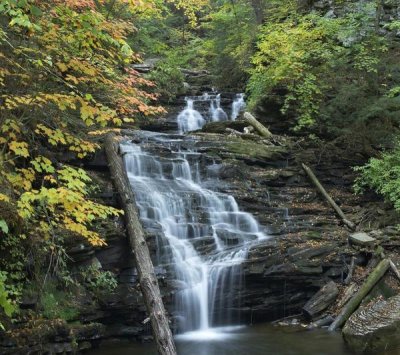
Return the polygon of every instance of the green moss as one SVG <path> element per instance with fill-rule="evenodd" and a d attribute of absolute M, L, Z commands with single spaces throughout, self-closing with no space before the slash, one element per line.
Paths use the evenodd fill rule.
<path fill-rule="evenodd" d="M 79 316 L 79 307 L 76 301 L 75 303 L 72 293 L 57 289 L 57 287 L 51 282 L 49 282 L 43 291 L 40 296 L 40 305 L 42 309 L 42 313 L 45 318 L 50 319 L 61 319 L 67 321 L 77 320 Z"/>
<path fill-rule="evenodd" d="M 226 150 L 234 154 L 255 158 L 263 160 L 272 160 L 285 159 L 286 149 L 282 147 L 272 146 L 267 146 L 261 142 L 255 141 L 251 141 L 239 139 L 231 139 L 225 146 Z"/>

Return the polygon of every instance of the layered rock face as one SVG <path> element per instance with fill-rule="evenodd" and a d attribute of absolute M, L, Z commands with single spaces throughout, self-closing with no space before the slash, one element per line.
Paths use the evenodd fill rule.
<path fill-rule="evenodd" d="M 365 265 L 368 259 L 349 246 L 347 241 L 348 233 L 340 224 L 331 210 L 318 195 L 301 170 L 302 161 L 315 169 L 315 173 L 346 214 L 356 223 L 366 218 L 365 213 L 359 206 L 367 201 L 354 196 L 351 190 L 352 173 L 348 166 L 357 165 L 357 156 L 348 157 L 337 151 L 325 151 L 313 143 L 284 136 L 275 136 L 267 141 L 254 134 L 236 135 L 232 130 L 242 132 L 246 124 L 240 120 L 232 122 L 219 122 L 208 124 L 201 130 L 182 138 L 182 147 L 202 154 L 198 161 L 200 173 L 205 176 L 213 177 L 210 189 L 234 196 L 241 210 L 252 213 L 261 225 L 265 227 L 269 238 L 253 245 L 241 267 L 242 283 L 235 288 L 220 293 L 220 297 L 237 297 L 233 301 L 236 317 L 233 322 L 251 323 L 273 320 L 301 313 L 304 305 L 321 287 L 331 281 L 342 282 L 346 276 L 351 257 L 356 254 L 356 265 Z M 72 270 L 82 266 L 93 265 L 114 273 L 118 280 L 118 286 L 115 293 L 99 293 L 96 298 L 88 294 L 81 296 L 79 321 L 84 324 L 96 322 L 104 326 L 99 337 L 126 337 L 132 339 L 146 339 L 151 333 L 150 325 L 144 321 L 147 317 L 131 252 L 126 238 L 122 219 L 117 219 L 97 226 L 109 245 L 99 250 L 83 244 L 70 245 L 68 252 L 73 262 L 70 266 Z M 114 191 L 109 175 L 105 156 L 100 152 L 84 166 L 101 188 L 95 197 L 111 205 L 118 206 L 118 197 Z M 165 304 L 172 312 L 174 295 L 182 286 L 175 278 L 172 266 L 162 262 L 155 267 Z M 127 139 L 142 144 L 143 149 L 168 160 L 175 146 L 143 141 L 136 132 L 126 131 Z M 167 133 L 176 129 L 175 112 L 164 120 L 150 124 L 146 128 Z M 160 231 L 146 225 L 147 229 L 147 240 L 155 264 L 159 258 L 157 241 Z M 215 239 L 205 238 L 193 244 L 199 254 L 209 258 L 215 251 Z M 379 227 L 392 222 L 389 214 L 383 208 L 378 220 L 368 220 L 372 226 Z M 232 245 L 240 244 L 241 240 L 234 235 L 222 235 L 226 242 Z M 375 236 L 391 246 L 390 233 L 382 233 Z M 57 337 L 51 337 L 39 341 L 58 344 Z M 94 339 L 82 337 L 81 342 Z"/>
<path fill-rule="evenodd" d="M 341 281 L 346 277 L 347 267 L 354 252 L 347 244 L 347 231 L 341 226 L 331 210 L 319 197 L 302 172 L 299 164 L 304 161 L 314 167 L 319 158 L 312 146 L 299 146 L 290 138 L 277 136 L 272 140 L 266 141 L 255 135 L 240 137 L 224 133 L 227 126 L 237 130 L 243 130 L 243 121 L 208 124 L 202 132 L 197 132 L 185 138 L 183 145 L 202 154 L 199 162 L 201 171 L 204 176 L 218 175 L 218 180 L 209 188 L 234 196 L 242 210 L 252 213 L 262 225 L 266 227 L 269 239 L 252 247 L 242 267 L 244 282 L 241 290 L 233 290 L 240 298 L 240 319 L 246 323 L 271 320 L 299 313 L 311 296 L 330 280 Z M 141 323 L 146 317 L 133 263 L 123 231 L 123 225 L 119 224 L 117 228 L 108 232 L 108 246 L 105 250 L 91 251 L 84 249 L 74 251 L 73 257 L 81 263 L 90 263 L 94 257 L 107 270 L 112 270 L 118 274 L 120 285 L 117 294 L 105 296 L 100 308 L 86 318 L 112 324 L 110 335 L 141 335 L 145 329 Z M 354 211 L 360 202 L 351 192 L 349 183 L 351 172 L 348 167 L 349 162 L 335 162 L 332 156 L 319 164 L 317 175 L 346 212 Z M 171 306 L 174 293 L 181 286 L 174 278 L 169 266 L 162 264 L 156 268 L 167 308 Z M 209 256 L 216 250 L 213 238 L 195 241 L 194 246 L 201 255 Z M 155 263 L 157 259 L 157 237 L 161 231 L 147 226 L 148 242 Z M 167 159 L 174 147 L 162 146 L 148 142 L 143 148 Z M 112 203 L 116 203 L 111 185 L 104 180 L 102 195 Z M 100 176 L 100 171 L 106 168 L 105 162 L 100 158 L 90 166 Z M 226 240 L 233 245 L 241 242 L 233 236 L 225 235 Z M 139 141 L 134 132 L 126 134 L 128 139 Z M 157 127 L 168 131 L 173 122 Z M 359 256 L 356 263 L 363 264 L 366 260 Z"/>
<path fill-rule="evenodd" d="M 380 352 L 397 348 L 400 346 L 400 296 L 394 296 L 386 300 L 382 299 L 378 299 L 367 304 L 359 308 L 348 320 L 343 330 L 344 338 L 351 348 L 359 352 L 371 351 Z"/>

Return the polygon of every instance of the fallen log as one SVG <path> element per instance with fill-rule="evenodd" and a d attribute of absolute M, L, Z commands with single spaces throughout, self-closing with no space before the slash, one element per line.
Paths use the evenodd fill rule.
<path fill-rule="evenodd" d="M 109 166 L 114 184 L 118 192 L 124 210 L 129 242 L 133 252 L 135 260 L 142 292 L 147 312 L 151 321 L 153 333 L 157 348 L 159 354 L 168 355 L 175 355 L 177 354 L 165 309 L 163 304 L 159 287 L 150 256 L 149 250 L 144 237 L 144 232 L 140 223 L 134 196 L 123 163 L 122 158 L 117 154 L 119 146 L 115 134 L 111 133 L 106 136 L 105 143 L 105 149 Z"/>
<path fill-rule="evenodd" d="M 393 262 L 394 261 L 390 260 L 390 267 L 391 269 L 399 280 L 400 280 L 400 273 L 396 266 Z"/>
<path fill-rule="evenodd" d="M 355 267 L 355 262 L 356 258 L 353 256 L 352 255 L 351 262 L 351 263 L 348 269 L 348 274 L 344 282 L 345 285 L 349 285 L 351 281 Z"/>
<path fill-rule="evenodd" d="M 356 226 L 354 223 L 347 219 L 347 218 L 343 212 L 327 192 L 323 186 L 321 184 L 315 175 L 309 167 L 303 163 L 302 162 L 302 167 L 310 179 L 311 180 L 318 190 L 323 196 L 341 219 L 344 224 L 352 230 L 355 230 Z"/>
<path fill-rule="evenodd" d="M 318 328 L 324 327 L 330 325 L 334 320 L 332 316 L 330 315 L 324 317 L 309 324 L 307 327 L 308 330 L 312 330 Z"/>
<path fill-rule="evenodd" d="M 251 114 L 249 112 L 245 112 L 244 114 L 244 118 L 248 124 L 249 124 L 262 136 L 268 138 L 272 136 L 272 133 Z"/>
<path fill-rule="evenodd" d="M 339 293 L 339 290 L 335 282 L 330 281 L 321 288 L 303 307 L 303 311 L 308 318 L 312 319 L 319 315 L 333 303 Z"/>
<path fill-rule="evenodd" d="M 227 127 L 229 128 L 225 128 L 225 131 L 230 134 L 238 136 L 241 136 L 245 134 L 234 129 Z"/>
<path fill-rule="evenodd" d="M 344 307 L 335 320 L 328 329 L 331 331 L 333 331 L 341 327 L 358 307 L 364 298 L 371 290 L 375 285 L 382 277 L 386 273 L 390 266 L 390 259 L 383 259 L 375 268 L 370 274 L 367 279 L 363 284 L 358 291 L 348 302 Z"/>
<path fill-rule="evenodd" d="M 340 309 L 351 299 L 358 289 L 358 288 L 357 284 L 353 282 L 347 286 L 339 301 L 337 305 L 338 309 Z"/>

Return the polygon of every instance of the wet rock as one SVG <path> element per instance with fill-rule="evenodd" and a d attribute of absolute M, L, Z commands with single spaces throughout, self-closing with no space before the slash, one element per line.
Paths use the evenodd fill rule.
<path fill-rule="evenodd" d="M 301 259 L 310 259 L 318 256 L 322 256 L 327 254 L 331 252 L 335 249 L 336 245 L 325 245 L 321 247 L 308 248 L 293 252 L 291 252 L 295 250 L 290 250 L 288 251 L 290 256 L 289 255 L 290 260 L 294 260 L 293 261 Z"/>
<path fill-rule="evenodd" d="M 355 233 L 350 235 L 349 238 L 349 242 L 352 244 L 362 246 L 369 246 L 373 245 L 376 241 L 376 239 L 363 232 L 358 232 L 360 233 Z"/>
<path fill-rule="evenodd" d="M 321 313 L 326 309 L 335 301 L 338 294 L 339 294 L 339 290 L 335 282 L 331 281 L 325 285 L 307 302 L 303 308 L 304 313 L 310 318 L 314 318 Z"/>
<path fill-rule="evenodd" d="M 361 352 L 372 351 L 377 352 L 389 350 L 400 346 L 400 295 L 389 298 L 389 300 L 377 299 L 368 304 L 360 307 L 349 319 L 343 329 L 343 335 L 346 342 L 354 351 Z"/>

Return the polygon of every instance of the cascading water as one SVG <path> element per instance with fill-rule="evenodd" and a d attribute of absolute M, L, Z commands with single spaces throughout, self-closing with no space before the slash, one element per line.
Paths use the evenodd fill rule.
<path fill-rule="evenodd" d="M 237 96 L 235 100 L 233 101 L 232 105 L 231 120 L 235 121 L 237 117 L 238 117 L 240 112 L 245 108 L 246 104 L 244 100 L 244 94 L 240 93 L 242 94 L 237 94 Z"/>
<path fill-rule="evenodd" d="M 146 229 L 158 232 L 158 263 L 172 266 L 175 279 L 176 290 L 173 314 L 178 321 L 178 332 L 194 332 L 211 336 L 214 325 L 231 324 L 234 320 L 233 309 L 238 306 L 241 277 L 241 263 L 245 259 L 250 245 L 266 237 L 263 229 L 251 214 L 241 211 L 233 196 L 211 190 L 205 187 L 206 183 L 204 174 L 201 170 L 202 155 L 192 148 L 182 147 L 185 139 L 181 136 L 147 132 L 137 132 L 141 141 L 161 147 L 162 156 L 156 156 L 147 151 L 138 144 L 126 143 L 121 145 L 129 179 L 134 190 L 141 219 Z M 199 127 L 202 115 L 193 109 L 193 100 L 187 99 L 187 106 L 177 118 L 180 130 L 185 132 Z M 195 247 L 204 243 L 211 245 L 211 251 L 204 255 Z"/>
<path fill-rule="evenodd" d="M 200 113 L 194 109 L 194 103 L 192 99 L 186 99 L 187 105 L 185 109 L 179 114 L 177 119 L 178 123 L 179 131 L 182 133 L 199 129 L 205 124 L 205 120 Z"/>
<path fill-rule="evenodd" d="M 179 114 L 177 119 L 178 127 L 180 133 L 185 133 L 196 130 L 201 129 L 206 122 L 217 122 L 222 121 L 235 120 L 241 111 L 245 107 L 244 94 L 237 94 L 236 98 L 232 103 L 231 113 L 230 118 L 221 106 L 221 95 L 213 93 L 213 94 L 204 93 L 203 95 L 189 98 L 185 98 L 186 106 L 184 110 Z M 201 105 L 205 102 L 209 102 L 209 107 L 208 111 L 201 112 L 194 108 L 195 103 Z"/>
<path fill-rule="evenodd" d="M 228 116 L 225 112 L 221 107 L 221 97 L 219 93 L 214 100 L 211 100 L 210 107 L 211 118 L 213 122 L 223 121 L 227 121 L 228 120 Z"/>

